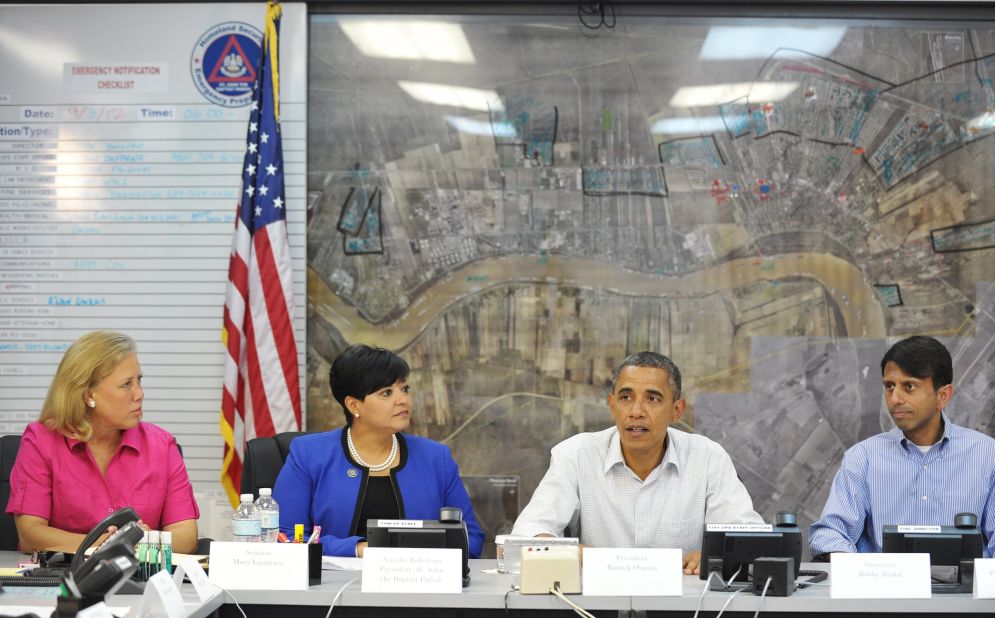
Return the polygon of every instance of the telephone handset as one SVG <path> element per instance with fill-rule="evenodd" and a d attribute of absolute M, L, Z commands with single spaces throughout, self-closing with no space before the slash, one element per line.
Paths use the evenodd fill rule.
<path fill-rule="evenodd" d="M 138 568 L 138 561 L 132 548 L 126 553 L 122 551 L 114 557 L 106 556 L 97 557 L 95 551 L 94 557 L 86 562 L 85 566 L 94 566 L 84 574 L 74 580 L 81 595 L 102 598 L 106 595 L 113 594 L 129 583 L 129 580 Z M 117 544 L 118 548 L 123 548 L 123 544 Z"/>
<path fill-rule="evenodd" d="M 112 561 L 122 557 L 135 559 L 135 546 L 144 535 L 144 531 L 137 522 L 129 522 L 113 534 L 84 562 L 75 567 L 70 566 L 70 572 L 76 581 L 82 586 L 82 582 L 96 569 L 100 568 L 102 563 Z"/>
<path fill-rule="evenodd" d="M 131 549 L 141 539 L 143 532 L 137 522 L 141 519 L 131 507 L 124 507 L 112 513 L 94 527 L 84 538 L 72 559 L 69 569 L 78 579 L 80 574 L 78 572 L 85 564 L 85 553 L 110 526 L 116 526 L 119 530 L 111 535 L 100 548 L 94 553 L 94 557 L 103 551 L 112 547 L 112 541 L 116 541 L 113 545 L 120 544 L 126 540 L 130 542 Z M 138 533 L 137 538 L 134 537 L 136 529 Z M 128 526 L 131 522 L 134 526 Z"/>

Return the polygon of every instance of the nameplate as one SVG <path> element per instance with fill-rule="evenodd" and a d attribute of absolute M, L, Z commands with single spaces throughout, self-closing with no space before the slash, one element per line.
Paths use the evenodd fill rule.
<path fill-rule="evenodd" d="M 390 548 L 369 546 L 364 549 L 361 592 L 419 593 L 445 593 L 460 594 L 462 590 L 462 552 L 458 549 L 424 548 Z"/>
<path fill-rule="evenodd" d="M 933 534 L 942 532 L 941 526 L 935 525 L 897 525 L 897 533 L 924 533 Z"/>
<path fill-rule="evenodd" d="M 835 598 L 931 598 L 931 579 L 929 555 L 924 553 L 915 554 L 881 553 L 832 553 L 831 560 L 830 597 Z"/>
<path fill-rule="evenodd" d="M 386 519 L 378 519 L 376 527 L 381 528 L 423 528 L 423 520 L 408 520 Z"/>
<path fill-rule="evenodd" d="M 706 524 L 706 531 L 711 532 L 772 532 L 773 528 L 771 524 Z"/>
<path fill-rule="evenodd" d="M 211 545 L 210 553 L 209 582 L 224 589 L 237 590 L 259 589 L 270 590 L 308 590 L 308 544 L 298 543 L 262 543 L 222 542 L 214 541 Z"/>
<path fill-rule="evenodd" d="M 173 580 L 177 587 L 181 586 L 185 576 L 192 584 L 200 602 L 205 603 L 216 594 L 220 589 L 211 584 L 207 575 L 197 560 L 192 557 L 188 557 L 181 562 L 176 568 L 173 575 Z"/>
<path fill-rule="evenodd" d="M 184 618 L 186 614 L 186 608 L 180 592 L 168 572 L 163 570 L 150 577 L 146 584 L 138 614 L 140 616 L 147 616 L 159 618 Z"/>
<path fill-rule="evenodd" d="M 973 594 L 975 598 L 991 599 L 995 597 L 995 558 L 983 559 L 975 559 L 974 584 Z"/>
<path fill-rule="evenodd" d="M 682 596 L 683 590 L 682 553 L 680 549 L 649 548 L 644 549 L 626 548 L 584 548 L 583 553 L 583 594 L 587 596 Z"/>

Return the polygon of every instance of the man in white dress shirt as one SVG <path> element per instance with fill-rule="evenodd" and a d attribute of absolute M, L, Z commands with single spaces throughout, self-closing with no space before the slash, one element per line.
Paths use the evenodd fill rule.
<path fill-rule="evenodd" d="M 684 414 L 686 402 L 681 396 L 681 372 L 667 356 L 652 352 L 640 352 L 626 357 L 615 371 L 607 403 L 616 426 L 602 431 L 582 433 L 561 442 L 552 449 L 549 469 L 516 521 L 511 534 L 525 536 L 562 536 L 567 529 L 585 545 L 604 547 L 651 547 L 683 549 L 685 573 L 699 573 L 700 547 L 705 523 L 764 523 L 753 509 L 751 498 L 736 473 L 731 459 L 721 446 L 710 439 L 669 427 Z"/>

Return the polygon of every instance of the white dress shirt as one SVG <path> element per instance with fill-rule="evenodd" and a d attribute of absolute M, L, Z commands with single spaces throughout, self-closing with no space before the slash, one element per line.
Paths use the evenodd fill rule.
<path fill-rule="evenodd" d="M 764 523 L 753 509 L 751 498 L 737 475 L 730 457 L 719 444 L 703 436 L 669 428 L 664 458 L 645 480 L 641 480 L 624 462 L 617 428 L 613 427 L 599 432 L 581 433 L 562 442 L 552 449 L 549 469 L 515 523 L 512 534 L 524 536 L 543 534 L 563 536 L 567 528 L 583 544 L 598 547 L 638 547 L 679 548 L 686 553 L 700 548 L 705 523 Z"/>

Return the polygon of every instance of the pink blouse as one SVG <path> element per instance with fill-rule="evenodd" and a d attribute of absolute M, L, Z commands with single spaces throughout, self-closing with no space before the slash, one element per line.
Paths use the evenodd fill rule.
<path fill-rule="evenodd" d="M 156 425 L 143 422 L 136 427 L 124 431 L 120 444 L 103 476 L 86 444 L 48 429 L 43 423 L 36 421 L 26 426 L 10 478 L 11 494 L 6 511 L 13 515 L 33 515 L 47 520 L 50 526 L 75 533 L 86 533 L 111 512 L 125 506 L 131 506 L 151 529 L 161 529 L 170 524 L 199 517 L 199 511 L 182 457 L 171 434 Z"/>

